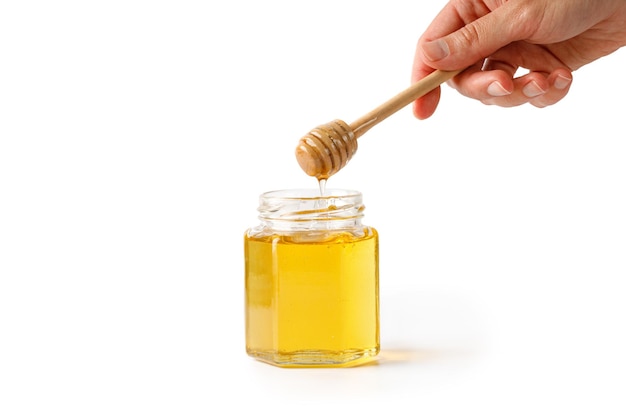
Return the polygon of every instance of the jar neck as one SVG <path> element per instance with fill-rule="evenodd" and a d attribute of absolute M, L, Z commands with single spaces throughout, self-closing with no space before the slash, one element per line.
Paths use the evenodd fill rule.
<path fill-rule="evenodd" d="M 260 196 L 258 210 L 260 219 L 266 226 L 275 230 L 290 231 L 344 230 L 360 228 L 365 206 L 363 205 L 361 193 L 356 191 L 335 189 L 327 190 L 324 195 L 320 195 L 319 190 L 307 189 L 297 189 L 295 190 L 283 190 L 267 192 Z"/>

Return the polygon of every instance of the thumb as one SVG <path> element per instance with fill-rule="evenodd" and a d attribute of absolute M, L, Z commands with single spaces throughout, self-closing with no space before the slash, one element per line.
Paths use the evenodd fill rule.
<path fill-rule="evenodd" d="M 420 49 L 423 61 L 428 66 L 445 70 L 451 70 L 468 67 L 490 55 L 499 49 L 513 42 L 523 38 L 521 31 L 524 22 L 515 22 L 514 13 L 508 3 L 447 35 L 431 41 L 424 39 Z"/>

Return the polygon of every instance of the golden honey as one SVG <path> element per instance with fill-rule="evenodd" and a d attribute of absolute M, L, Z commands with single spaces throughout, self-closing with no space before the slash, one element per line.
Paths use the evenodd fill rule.
<path fill-rule="evenodd" d="M 379 351 L 378 235 L 376 229 L 360 224 L 364 209 L 359 192 L 332 189 L 323 197 L 313 190 L 288 190 L 262 194 L 259 208 L 261 225 L 248 230 L 244 236 L 245 272 L 246 348 L 250 356 L 278 366 L 348 366 L 364 362 L 376 356 Z"/>

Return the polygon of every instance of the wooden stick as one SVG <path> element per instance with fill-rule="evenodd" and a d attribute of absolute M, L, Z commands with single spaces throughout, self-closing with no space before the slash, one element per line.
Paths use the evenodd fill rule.
<path fill-rule="evenodd" d="M 358 147 L 357 139 L 370 129 L 413 101 L 429 92 L 462 71 L 443 71 L 437 70 L 427 76 L 349 125 L 343 121 L 338 119 L 317 127 L 301 138 L 296 149 L 295 155 L 300 166 L 307 175 L 314 176 L 320 180 L 329 178 L 345 166 L 355 153 Z"/>
<path fill-rule="evenodd" d="M 463 70 L 448 71 L 436 70 L 376 108 L 350 124 L 350 126 L 356 137 L 360 137 L 371 128 L 406 106 L 415 100 L 433 90 L 437 87 L 462 71 Z"/>

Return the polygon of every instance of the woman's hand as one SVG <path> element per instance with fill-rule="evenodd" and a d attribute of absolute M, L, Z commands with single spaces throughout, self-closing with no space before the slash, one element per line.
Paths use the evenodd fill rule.
<path fill-rule="evenodd" d="M 571 84 L 573 71 L 599 58 L 610 54 L 626 44 L 626 0 L 450 0 L 425 31 L 418 42 L 412 72 L 412 82 L 417 81 L 436 69 L 449 70 L 468 68 L 447 83 L 462 94 L 486 104 L 510 107 L 528 103 L 537 107 L 545 107 L 556 103 L 566 96 Z M 441 92 L 438 88 L 414 102 L 414 116 L 425 120 L 435 112 Z M 519 68 L 528 70 L 520 74 Z"/>

